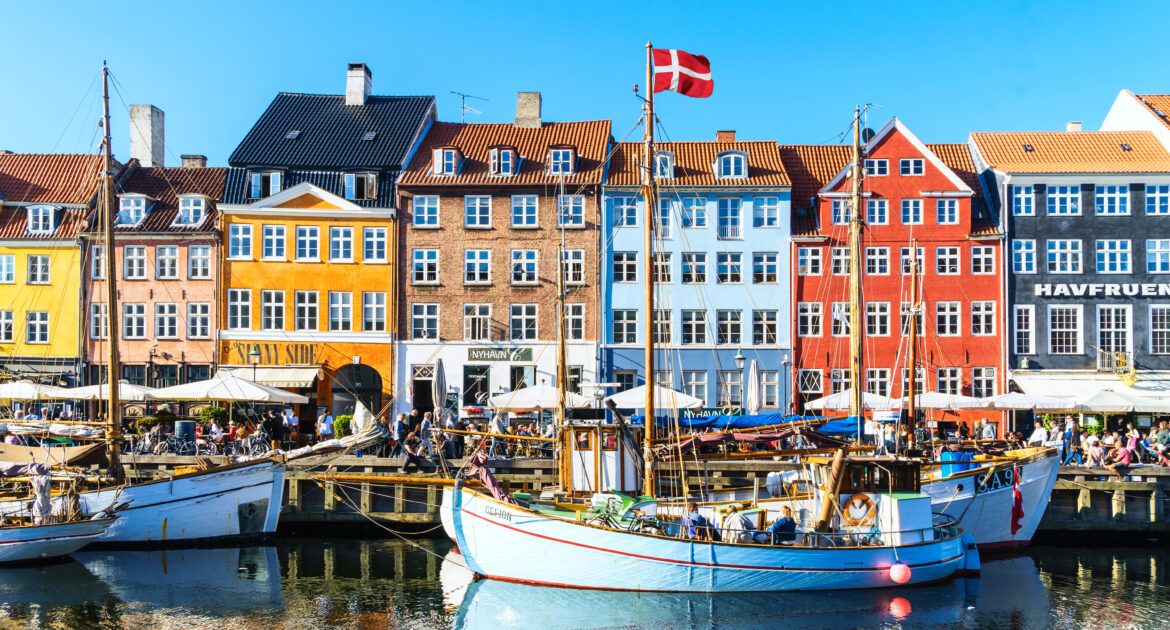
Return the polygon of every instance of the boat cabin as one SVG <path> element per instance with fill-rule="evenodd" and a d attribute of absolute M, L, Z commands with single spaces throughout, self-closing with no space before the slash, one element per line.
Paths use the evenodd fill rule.
<path fill-rule="evenodd" d="M 631 493 L 639 492 L 642 479 L 641 454 L 642 427 L 619 424 L 577 421 L 570 423 L 569 438 L 572 476 L 569 490 L 574 494 L 580 494 L 615 491 Z"/>
<path fill-rule="evenodd" d="M 843 465 L 834 508 L 831 513 L 831 526 L 838 532 L 879 533 L 896 545 L 918 543 L 933 539 L 933 515 L 930 496 L 921 492 L 920 481 L 921 474 L 920 465 L 917 461 L 880 457 L 848 457 Z M 831 486 L 832 459 L 827 458 L 812 458 L 813 463 L 818 464 L 821 487 L 817 500 L 824 500 L 824 488 Z"/>

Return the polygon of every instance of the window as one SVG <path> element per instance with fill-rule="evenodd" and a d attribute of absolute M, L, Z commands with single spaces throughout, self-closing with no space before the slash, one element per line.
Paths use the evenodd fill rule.
<path fill-rule="evenodd" d="M 119 211 L 114 222 L 118 225 L 136 226 L 140 224 L 145 217 L 146 213 L 146 199 L 143 197 L 122 197 L 119 201 Z M 44 228 L 37 230 L 33 230 L 30 224 L 30 232 L 38 231 L 43 232 L 51 231 Z"/>
<path fill-rule="evenodd" d="M 1146 267 L 1148 273 L 1170 273 L 1170 239 L 1159 239 L 1157 240 L 1146 240 L 1147 262 Z"/>
<path fill-rule="evenodd" d="M 757 309 L 752 311 L 753 323 L 753 345 L 767 345 L 776 344 L 778 340 L 778 311 L 770 309 Z"/>
<path fill-rule="evenodd" d="M 511 198 L 511 224 L 513 228 L 521 228 L 525 229 L 538 227 L 538 199 L 536 195 L 513 195 Z"/>
<path fill-rule="evenodd" d="M 439 228 L 439 217 L 440 205 L 438 196 L 430 195 L 416 196 L 413 200 L 412 226 L 416 228 Z"/>
<path fill-rule="evenodd" d="M 845 302 L 835 302 L 831 304 L 831 335 L 835 337 L 843 337 L 849 335 L 851 326 L 849 310 L 849 303 Z"/>
<path fill-rule="evenodd" d="M 569 148 L 555 148 L 550 150 L 550 174 L 573 174 L 574 153 L 573 149 Z"/>
<path fill-rule="evenodd" d="M 637 197 L 629 195 L 619 195 L 611 198 L 611 210 L 613 217 L 613 223 L 615 227 L 633 227 L 637 225 Z"/>
<path fill-rule="evenodd" d="M 738 407 L 742 405 L 742 372 L 738 370 L 724 371 L 717 371 L 718 385 L 718 390 L 717 405 L 721 407 Z"/>
<path fill-rule="evenodd" d="M 90 271 L 91 279 L 96 280 L 103 280 L 106 276 L 106 266 L 105 247 L 100 245 L 93 245 L 91 248 Z M 13 255 L 0 255 L 0 283 L 13 283 L 15 272 L 15 260 Z"/>
<path fill-rule="evenodd" d="M 747 177 L 746 155 L 739 153 L 729 153 L 717 156 L 715 173 L 717 177 L 721 179 L 736 178 L 743 178 Z"/>
<path fill-rule="evenodd" d="M 264 225 L 262 228 L 262 258 L 268 260 L 285 260 L 285 247 L 286 243 L 285 234 L 285 226 L 281 225 Z"/>
<path fill-rule="evenodd" d="M 537 340 L 538 336 L 537 329 L 537 304 L 511 304 L 510 309 L 510 340 L 517 341 Z"/>
<path fill-rule="evenodd" d="M 903 199 L 901 202 L 901 220 L 903 224 L 923 224 L 923 199 Z"/>
<path fill-rule="evenodd" d="M 179 209 L 173 224 L 183 226 L 191 226 L 201 224 L 206 213 L 206 199 L 198 196 L 183 196 L 179 198 Z"/>
<path fill-rule="evenodd" d="M 614 379 L 617 384 L 618 382 L 618 391 L 624 391 L 632 388 L 637 385 L 638 377 L 638 372 L 633 370 L 616 370 L 614 373 Z"/>
<path fill-rule="evenodd" d="M 726 345 L 736 345 L 742 343 L 742 311 L 738 310 L 722 310 L 717 310 L 717 344 Z"/>
<path fill-rule="evenodd" d="M 565 304 L 565 312 L 564 333 L 567 340 L 572 341 L 579 341 L 584 339 L 585 321 L 585 304 Z"/>
<path fill-rule="evenodd" d="M 1095 241 L 1096 259 L 1096 269 L 1098 273 L 1109 274 L 1122 274 L 1131 273 L 1131 240 L 1099 239 Z"/>
<path fill-rule="evenodd" d="M 1117 361 L 1115 357 L 1119 354 L 1126 356 L 1131 352 L 1131 306 L 1103 305 L 1097 305 L 1097 334 L 1098 366 L 1105 367 L 1117 367 Z"/>
<path fill-rule="evenodd" d="M 839 368 L 833 368 L 830 372 L 830 380 L 831 394 L 841 393 L 845 391 L 851 386 L 849 373 L 847 369 Z"/>
<path fill-rule="evenodd" d="M 909 275 L 914 262 L 915 254 L 917 259 L 917 274 L 924 275 L 926 266 L 925 261 L 925 253 L 923 247 L 917 247 L 915 252 L 912 252 L 910 247 L 900 247 L 900 266 L 902 275 Z"/>
<path fill-rule="evenodd" d="M 353 262 L 353 249 L 354 229 L 351 227 L 330 227 L 330 262 Z"/>
<path fill-rule="evenodd" d="M 464 196 L 464 225 L 466 228 L 481 229 L 486 229 L 491 227 L 491 197 L 483 195 L 475 196 Z"/>
<path fill-rule="evenodd" d="M 613 262 L 613 277 L 615 283 L 633 283 L 637 282 L 637 259 L 638 257 L 636 252 L 615 252 Z"/>
<path fill-rule="evenodd" d="M 700 399 L 705 406 L 708 395 L 708 375 L 706 371 L 700 370 L 684 370 L 682 373 L 682 391 L 686 394 Z"/>
<path fill-rule="evenodd" d="M 471 250 L 465 250 L 464 267 L 464 284 L 490 284 L 491 280 L 490 250 L 484 249 L 473 249 Z"/>
<path fill-rule="evenodd" d="M 915 308 L 908 302 L 902 302 L 900 305 L 900 320 L 899 327 L 900 333 L 903 337 L 910 336 L 922 336 L 924 329 L 922 323 L 922 319 L 923 313 L 921 308 Z"/>
<path fill-rule="evenodd" d="M 707 280 L 706 266 L 707 264 L 707 254 L 704 252 L 684 252 L 682 255 L 682 284 L 705 284 Z"/>
<path fill-rule="evenodd" d="M 994 247 L 990 246 L 974 246 L 972 249 L 972 274 L 992 274 L 995 272 L 994 255 Z"/>
<path fill-rule="evenodd" d="M 329 331 L 348 331 L 352 330 L 352 293 L 348 292 L 329 292 Z"/>
<path fill-rule="evenodd" d="M 387 262 L 387 228 L 381 227 L 365 227 L 363 230 L 363 262 L 371 263 L 376 262 Z"/>
<path fill-rule="evenodd" d="M 674 179 L 674 154 L 666 151 L 656 151 L 655 156 L 655 179 Z"/>
<path fill-rule="evenodd" d="M 515 151 L 510 148 L 503 148 L 497 147 L 490 150 L 490 174 L 500 176 L 510 176 L 515 174 Z"/>
<path fill-rule="evenodd" d="M 228 289 L 228 318 L 227 327 L 231 330 L 247 330 L 251 328 L 251 293 L 250 289 Z"/>
<path fill-rule="evenodd" d="M 706 228 L 708 225 L 708 216 L 706 202 L 706 198 L 695 196 L 681 198 L 681 225 L 685 228 Z"/>
<path fill-rule="evenodd" d="M 652 326 L 654 337 L 654 343 L 659 344 L 668 344 L 672 343 L 672 312 L 668 309 L 655 309 Z"/>
<path fill-rule="evenodd" d="M 797 304 L 797 336 L 802 337 L 819 337 L 822 333 L 822 325 L 823 319 L 822 304 L 818 302 L 803 302 Z"/>
<path fill-rule="evenodd" d="M 558 227 L 567 227 L 574 228 L 585 227 L 585 199 L 583 195 L 558 195 Z"/>
<path fill-rule="evenodd" d="M 1036 273 L 1036 240 L 1030 240 L 1012 239 L 1012 261 L 1013 273 L 1022 274 L 1032 274 Z"/>
<path fill-rule="evenodd" d="M 50 284 L 50 257 L 46 255 L 27 255 L 27 270 L 26 283 L 32 285 L 45 285 Z M 145 251 L 144 247 L 138 248 Z M 129 250 L 134 248 L 125 248 Z M 144 269 L 142 274 L 144 278 Z"/>
<path fill-rule="evenodd" d="M 717 252 L 717 281 L 721 284 L 742 283 L 742 252 Z"/>
<path fill-rule="evenodd" d="M 819 276 L 822 272 L 822 248 L 818 247 L 799 247 L 797 254 L 798 275 L 807 276 Z"/>
<path fill-rule="evenodd" d="M 995 301 L 973 301 L 971 304 L 971 334 L 974 336 L 989 336 L 995 334 Z"/>
<path fill-rule="evenodd" d="M 109 323 L 108 318 L 108 307 L 106 303 L 90 303 L 89 338 L 95 340 L 107 339 Z M 11 341 L 11 317 L 12 311 L 0 311 L 0 341 Z M 6 313 L 8 317 L 7 326 L 4 325 L 3 318 Z"/>
<path fill-rule="evenodd" d="M 654 255 L 654 276 L 656 284 L 670 284 L 672 281 L 672 257 L 670 252 L 656 252 Z"/>
<path fill-rule="evenodd" d="M 296 226 L 296 260 L 300 261 L 313 262 L 319 261 L 319 228 L 316 226 Z"/>
<path fill-rule="evenodd" d="M 613 343 L 620 344 L 632 344 L 637 343 L 637 311 L 630 309 L 613 310 Z"/>
<path fill-rule="evenodd" d="M 961 329 L 960 318 L 961 302 L 936 302 L 936 316 L 935 320 L 936 334 L 939 336 L 956 336 L 960 335 Z"/>
<path fill-rule="evenodd" d="M 706 310 L 684 310 L 681 312 L 682 326 L 682 338 L 681 343 L 685 345 L 692 345 L 705 344 L 707 341 L 707 331 Z"/>
<path fill-rule="evenodd" d="M 1035 216 L 1034 199 L 1034 193 L 1032 185 L 1012 185 L 1010 193 L 1013 215 L 1018 216 Z"/>
<path fill-rule="evenodd" d="M 421 285 L 433 285 L 439 283 L 439 249 L 413 249 L 412 254 L 412 269 L 411 276 L 412 284 Z"/>
<path fill-rule="evenodd" d="M 844 247 L 833 247 L 831 250 L 831 275 L 849 275 L 850 257 L 849 249 Z"/>
<path fill-rule="evenodd" d="M 1014 350 L 1016 354 L 1026 355 L 1035 353 L 1035 307 L 1031 305 L 1014 305 Z"/>
<path fill-rule="evenodd" d="M 250 259 L 252 256 L 252 225 L 244 224 L 231 224 L 229 227 L 229 240 L 228 259 Z"/>
<path fill-rule="evenodd" d="M 798 392 L 808 398 L 819 397 L 823 392 L 823 371 L 819 369 L 799 369 L 797 373 Z"/>
<path fill-rule="evenodd" d="M 262 330 L 275 331 L 279 331 L 284 329 L 285 310 L 285 294 L 283 290 L 261 290 L 261 313 L 262 317 L 261 326 Z"/>
<path fill-rule="evenodd" d="M 1125 184 L 1115 185 L 1105 185 L 1097 184 L 1095 190 L 1096 214 L 1100 216 L 1121 216 L 1130 214 L 1129 205 L 1129 186 Z"/>
<path fill-rule="evenodd" d="M 416 303 L 412 305 L 411 326 L 411 338 L 417 340 L 435 340 L 439 339 L 438 327 L 439 305 L 435 304 Z"/>
<path fill-rule="evenodd" d="M 249 197 L 252 199 L 261 199 L 279 193 L 282 189 L 282 174 L 279 172 L 256 172 L 250 174 L 250 192 Z"/>
<path fill-rule="evenodd" d="M 774 284 L 778 282 L 779 274 L 779 257 L 777 252 L 758 252 L 753 254 L 753 282 L 757 284 Z"/>
<path fill-rule="evenodd" d="M 124 257 L 124 278 L 129 279 L 146 279 L 146 246 L 126 246 L 123 251 Z"/>
<path fill-rule="evenodd" d="M 871 275 L 889 275 L 889 247 L 866 247 L 866 274 Z"/>
<path fill-rule="evenodd" d="M 924 158 L 904 158 L 899 160 L 899 171 L 901 176 L 918 176 L 924 174 Z"/>
<path fill-rule="evenodd" d="M 386 292 L 362 292 L 363 316 L 363 331 L 370 332 L 384 332 L 386 329 Z"/>
<path fill-rule="evenodd" d="M 210 338 L 211 334 L 211 317 L 210 313 L 211 303 L 197 303 L 193 302 L 187 304 L 187 337 L 193 339 L 199 339 Z"/>
<path fill-rule="evenodd" d="M 123 320 L 122 325 L 124 339 L 146 339 L 146 304 L 135 303 L 133 304 L 123 304 L 122 313 Z"/>
<path fill-rule="evenodd" d="M 866 314 L 866 328 L 868 336 L 888 336 L 890 333 L 890 304 L 887 302 L 868 302 L 865 304 Z"/>
<path fill-rule="evenodd" d="M 883 225 L 888 223 L 888 201 L 884 199 L 867 199 L 865 203 L 866 211 L 866 223 L 874 225 Z"/>
<path fill-rule="evenodd" d="M 940 275 L 956 275 L 960 273 L 961 266 L 960 261 L 960 251 L 958 247 L 936 247 L 936 272 Z"/>
<path fill-rule="evenodd" d="M 563 250 L 562 255 L 563 271 L 562 271 L 565 284 L 574 286 L 585 284 L 585 250 Z"/>
<path fill-rule="evenodd" d="M 538 281 L 538 250 L 531 249 L 521 250 L 511 250 L 511 283 L 519 285 L 535 285 Z"/>
<path fill-rule="evenodd" d="M 775 228 L 780 227 L 781 223 L 780 218 L 780 202 L 779 197 L 771 196 L 756 197 L 753 201 L 753 227 L 758 228 Z"/>
<path fill-rule="evenodd" d="M 491 327 L 490 304 L 465 304 L 463 311 L 463 321 L 464 339 L 470 341 L 478 341 L 491 340 Z"/>
<path fill-rule="evenodd" d="M 663 239 L 671 239 L 673 227 L 672 222 L 672 200 L 666 197 L 658 198 L 658 212 L 657 223 L 655 227 L 657 236 Z"/>
<path fill-rule="evenodd" d="M 1048 273 L 1069 274 L 1081 274 L 1081 262 L 1082 244 L 1080 240 L 1064 240 L 1048 239 L 1046 243 L 1047 269 Z"/>
<path fill-rule="evenodd" d="M 179 337 L 178 326 L 178 305 L 175 303 L 155 303 L 155 339 L 175 339 Z"/>
<path fill-rule="evenodd" d="M 764 407 L 774 407 L 778 406 L 779 398 L 779 372 L 774 370 L 762 370 L 759 372 L 762 397 L 761 401 Z"/>
<path fill-rule="evenodd" d="M 938 224 L 955 224 L 959 223 L 958 212 L 958 199 L 936 199 L 936 216 Z"/>
<path fill-rule="evenodd" d="M 55 223 L 56 209 L 51 206 L 30 206 L 27 211 L 27 231 L 32 234 L 51 234 L 55 229 Z"/>
<path fill-rule="evenodd" d="M 299 331 L 316 331 L 319 327 L 318 321 L 319 313 L 319 300 L 317 291 L 309 291 L 299 290 L 294 292 L 295 310 L 295 329 Z"/>
<path fill-rule="evenodd" d="M 866 175 L 871 176 L 883 176 L 888 175 L 888 159 L 863 159 L 863 167 Z"/>
<path fill-rule="evenodd" d="M 453 176 L 458 172 L 461 160 L 459 150 L 453 147 L 446 147 L 434 150 L 432 162 L 432 172 L 436 175 Z"/>
<path fill-rule="evenodd" d="M 211 260 L 212 250 L 211 246 L 205 245 L 192 245 L 188 247 L 188 279 L 208 279 L 211 275 Z"/>
<path fill-rule="evenodd" d="M 961 368 L 949 367 L 939 367 L 936 372 L 938 392 L 953 395 L 961 395 L 962 391 L 962 379 Z"/>
<path fill-rule="evenodd" d="M 26 343 L 31 344 L 45 344 L 49 343 L 49 313 L 46 311 L 30 311 L 26 313 Z"/>
<path fill-rule="evenodd" d="M 344 183 L 344 198 L 350 200 L 368 200 L 377 198 L 377 174 L 370 172 L 362 173 L 347 173 L 343 175 Z"/>
<path fill-rule="evenodd" d="M 866 370 L 866 379 L 865 390 L 869 393 L 884 396 L 889 396 L 890 390 L 890 370 L 887 368 L 871 368 Z"/>
<path fill-rule="evenodd" d="M 742 239 L 741 220 L 741 199 L 733 197 L 718 198 L 717 204 L 718 236 L 721 239 Z"/>
<path fill-rule="evenodd" d="M 851 221 L 851 211 L 852 207 L 850 201 L 845 199 L 833 199 L 831 202 L 831 222 L 835 225 L 848 225 Z"/>
<path fill-rule="evenodd" d="M 1145 209 L 1147 215 L 1170 215 L 1170 185 L 1161 184 L 1163 185 L 1145 185 Z"/>
<path fill-rule="evenodd" d="M 1083 354 L 1082 339 L 1082 306 L 1066 306 L 1048 305 L 1049 350 L 1050 354 Z"/>
<path fill-rule="evenodd" d="M 1080 215 L 1080 199 L 1081 193 L 1079 185 L 1073 185 L 1049 185 L 1046 189 L 1047 196 L 1046 209 L 1048 215 Z"/>
<path fill-rule="evenodd" d="M 914 386 L 914 390 L 916 394 L 922 394 L 926 388 L 925 380 L 926 380 L 925 368 L 919 367 L 914 370 L 915 381 Z M 909 382 L 910 370 L 906 368 L 900 368 L 901 382 L 901 388 L 899 392 L 901 396 L 906 396 L 910 390 Z"/>
<path fill-rule="evenodd" d="M 1164 305 L 1151 305 L 1150 310 L 1150 353 L 1162 355 L 1170 354 L 1170 306 Z"/>

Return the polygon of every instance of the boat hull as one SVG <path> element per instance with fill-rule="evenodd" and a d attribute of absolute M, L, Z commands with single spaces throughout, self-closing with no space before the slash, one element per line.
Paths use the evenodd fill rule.
<path fill-rule="evenodd" d="M 911 566 L 910 585 L 949 580 L 963 563 L 964 548 L 958 537 L 899 547 L 818 548 L 714 543 L 635 534 L 584 524 L 538 513 L 493 499 L 468 488 L 445 488 L 443 500 L 458 545 L 471 571 L 491 579 L 539 585 L 611 590 L 678 592 L 738 592 L 874 588 L 898 586 L 889 576 L 889 567 L 899 561 Z"/>
<path fill-rule="evenodd" d="M 62 557 L 70 554 L 82 548 L 104 534 L 116 519 L 106 518 L 57 524 L 24 526 L 0 529 L 0 563 L 12 563 L 31 562 Z"/>

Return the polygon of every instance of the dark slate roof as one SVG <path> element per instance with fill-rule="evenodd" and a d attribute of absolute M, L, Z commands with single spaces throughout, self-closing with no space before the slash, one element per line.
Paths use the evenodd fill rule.
<path fill-rule="evenodd" d="M 360 168 L 399 169 L 403 164 L 425 120 L 434 110 L 434 96 L 370 96 L 364 106 L 345 106 L 343 96 L 279 93 L 229 158 L 230 166 L 264 166 L 328 170 L 334 168 Z M 377 132 L 372 141 L 361 140 L 369 132 Z M 294 140 L 286 138 L 290 131 L 299 131 Z"/>
<path fill-rule="evenodd" d="M 326 191 L 341 197 L 344 196 L 343 172 L 299 169 L 283 170 L 283 188 L 287 189 L 304 182 L 308 182 Z M 249 188 L 248 169 L 231 166 L 228 170 L 221 203 L 230 204 L 247 204 L 257 200 L 248 198 Z M 395 184 L 394 177 L 388 174 L 378 177 L 378 191 L 376 200 L 351 200 L 355 205 L 366 207 L 395 208 L 394 189 Z"/>

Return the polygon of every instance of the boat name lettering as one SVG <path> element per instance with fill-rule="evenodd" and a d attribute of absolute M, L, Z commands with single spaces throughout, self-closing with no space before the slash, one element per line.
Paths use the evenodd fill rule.
<path fill-rule="evenodd" d="M 989 476 L 984 476 L 980 477 L 976 489 L 976 494 L 981 493 L 999 490 L 1012 487 L 1014 480 L 1013 476 L 1014 472 L 1012 468 L 1007 468 L 995 471 Z"/>
<path fill-rule="evenodd" d="M 486 506 L 484 510 L 485 514 L 495 517 L 501 520 L 512 521 L 512 515 L 510 512 L 489 506 Z"/>
<path fill-rule="evenodd" d="M 1034 297 L 1166 297 L 1170 296 L 1170 284 L 1140 283 L 1090 283 L 1068 284 L 1034 284 Z"/>
<path fill-rule="evenodd" d="M 468 361 L 499 361 L 528 362 L 532 361 L 533 353 L 532 348 L 468 348 Z"/>

